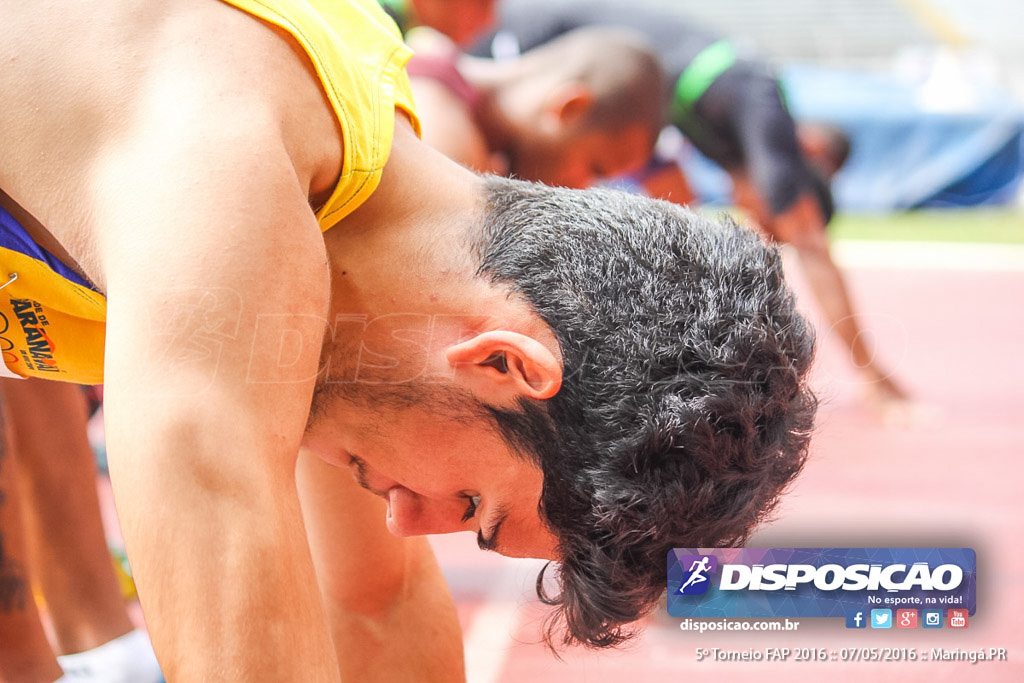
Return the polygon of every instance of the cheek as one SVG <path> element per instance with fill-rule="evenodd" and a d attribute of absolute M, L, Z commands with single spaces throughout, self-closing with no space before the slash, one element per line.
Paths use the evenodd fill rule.
<path fill-rule="evenodd" d="M 545 560 L 558 560 L 558 539 L 538 517 L 527 520 L 522 520 L 520 524 L 516 525 L 520 531 L 516 534 L 511 534 L 502 540 L 501 554 L 508 557 L 540 559 Z"/>

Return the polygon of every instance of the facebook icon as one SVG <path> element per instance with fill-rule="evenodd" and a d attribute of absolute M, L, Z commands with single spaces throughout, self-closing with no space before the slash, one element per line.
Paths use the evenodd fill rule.
<path fill-rule="evenodd" d="M 848 610 L 846 614 L 846 627 L 859 629 L 866 628 L 867 623 L 866 612 L 862 609 L 858 609 L 856 610 Z"/>

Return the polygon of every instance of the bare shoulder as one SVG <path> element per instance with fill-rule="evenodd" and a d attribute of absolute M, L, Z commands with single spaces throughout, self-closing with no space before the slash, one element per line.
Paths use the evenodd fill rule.
<path fill-rule="evenodd" d="M 472 113 L 461 99 L 454 94 L 441 82 L 425 77 L 412 77 L 411 83 L 421 124 L 423 141 L 458 163 L 480 172 L 493 172 L 490 149 L 485 138 Z"/>
<path fill-rule="evenodd" d="M 447 37 L 432 29 L 421 26 L 413 29 L 406 35 L 406 42 L 417 52 L 410 66 L 411 84 L 423 132 L 423 141 L 461 164 L 480 172 L 493 171 L 489 146 L 472 110 L 467 101 L 455 93 L 445 78 L 432 75 L 437 66 L 419 74 L 414 67 L 417 59 L 425 59 L 435 64 L 443 64 L 442 71 L 447 69 L 456 70 L 455 58 L 458 53 L 457 48 Z"/>
<path fill-rule="evenodd" d="M 0 149 L 0 186 L 43 225 L 88 272 L 96 269 L 95 238 L 106 227 L 96 218 L 99 195 L 110 199 L 110 190 L 96 191 L 113 175 L 107 170 L 129 168 L 163 183 L 208 183 L 215 191 L 242 191 L 244 169 L 226 167 L 244 158 L 243 150 L 283 155 L 287 163 L 276 166 L 276 172 L 297 178 L 308 198 L 332 184 L 340 168 L 341 142 L 334 119 L 305 57 L 286 35 L 220 0 L 114 0 L 97 6 L 72 0 L 58 0 L 43 7 L 35 3 L 4 3 L 0 16 L 5 40 L 0 42 L 0 57 L 9 67 L 0 72 L 0 88 L 6 94 L 0 103 Z M 188 178 L 167 175 L 162 164 L 167 156 L 188 161 L 176 168 L 192 168 Z"/>

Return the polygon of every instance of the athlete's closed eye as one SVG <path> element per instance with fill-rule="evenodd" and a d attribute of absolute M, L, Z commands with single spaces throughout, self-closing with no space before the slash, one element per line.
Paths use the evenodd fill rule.
<path fill-rule="evenodd" d="M 469 502 L 467 508 L 462 517 L 462 522 L 466 522 L 475 517 L 482 496 L 479 495 L 465 496 Z"/>

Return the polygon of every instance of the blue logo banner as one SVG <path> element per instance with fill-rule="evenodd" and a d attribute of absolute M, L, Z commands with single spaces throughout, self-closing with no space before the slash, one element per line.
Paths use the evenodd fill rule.
<path fill-rule="evenodd" d="M 671 617 L 843 617 L 849 620 L 860 613 L 852 627 L 858 628 L 867 623 L 870 612 L 903 608 L 945 610 L 952 608 L 966 609 L 971 616 L 976 610 L 976 554 L 971 548 L 724 548 L 702 549 L 674 549 L 668 552 L 667 604 Z M 872 627 L 886 627 L 882 620 Z"/>

